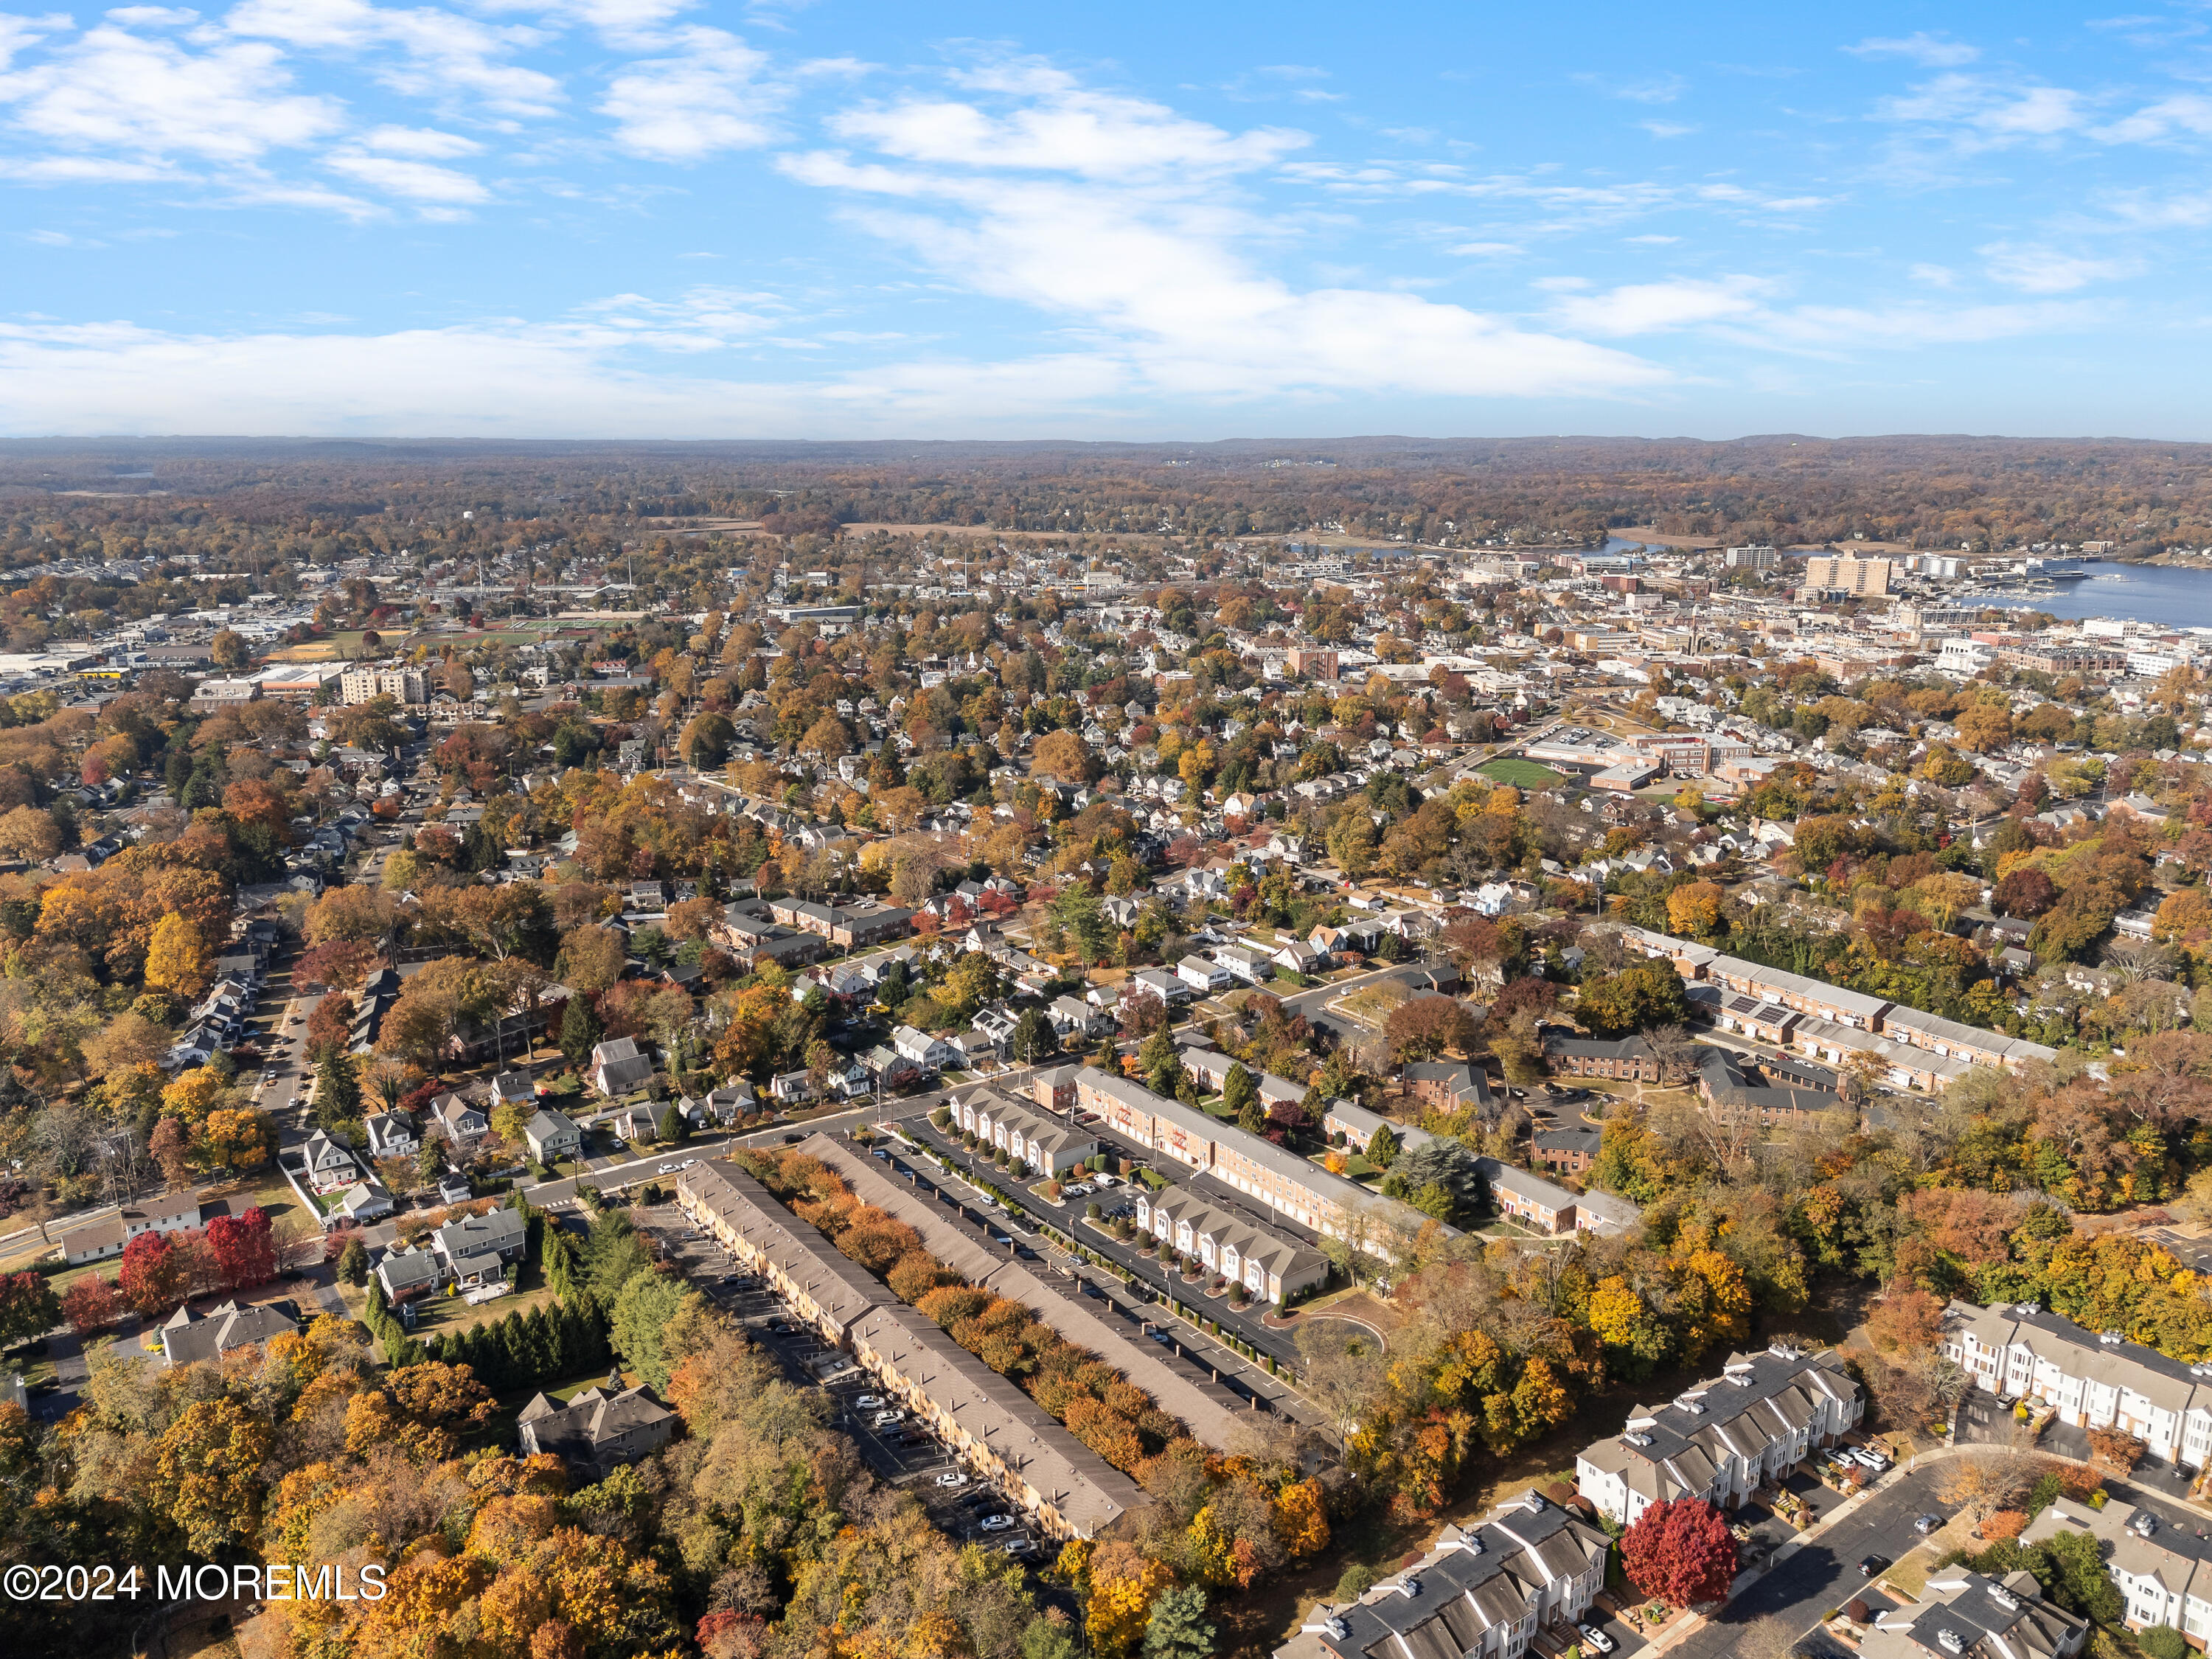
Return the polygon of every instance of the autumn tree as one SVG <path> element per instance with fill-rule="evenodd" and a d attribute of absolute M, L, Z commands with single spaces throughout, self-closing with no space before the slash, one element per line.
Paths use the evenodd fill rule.
<path fill-rule="evenodd" d="M 40 1336 L 60 1322 L 64 1314 L 61 1304 L 43 1274 L 28 1270 L 0 1275 L 0 1350 Z"/>
<path fill-rule="evenodd" d="M 1439 994 L 1413 995 L 1391 1010 L 1384 1030 L 1394 1060 L 1401 1064 L 1430 1059 L 1449 1048 L 1464 1054 L 1471 1051 L 1477 1039 L 1477 1027 L 1470 1012 L 1455 999 Z"/>
<path fill-rule="evenodd" d="M 1726 1599 L 1739 1565 L 1736 1545 L 1721 1513 L 1703 1500 L 1686 1498 L 1649 1505 L 1620 1540 L 1623 1569 L 1629 1581 L 1643 1595 L 1681 1608 Z"/>
<path fill-rule="evenodd" d="M 1088 783 L 1098 775 L 1099 763 L 1080 733 L 1065 729 L 1050 732 L 1037 739 L 1031 761 L 1034 772 L 1066 782 L 1079 784 Z"/>
<path fill-rule="evenodd" d="M 144 981 L 149 988 L 188 1000 L 198 997 L 211 981 L 214 957 L 196 926 L 182 915 L 172 915 L 164 916 L 154 928 L 145 964 Z"/>
<path fill-rule="evenodd" d="M 1710 939 L 1720 930 L 1724 889 L 1714 882 L 1697 881 L 1676 888 L 1668 895 L 1666 902 L 1668 932 L 1700 939 Z"/>
<path fill-rule="evenodd" d="M 84 1336 L 110 1328 L 118 1318 L 124 1304 L 113 1282 L 96 1273 L 77 1279 L 62 1297 L 62 1315 L 78 1335 Z"/>
<path fill-rule="evenodd" d="M 149 1317 L 173 1308 L 184 1297 L 186 1288 L 186 1262 L 168 1234 L 149 1231 L 131 1239 L 125 1249 L 118 1276 L 122 1293 L 139 1314 Z"/>

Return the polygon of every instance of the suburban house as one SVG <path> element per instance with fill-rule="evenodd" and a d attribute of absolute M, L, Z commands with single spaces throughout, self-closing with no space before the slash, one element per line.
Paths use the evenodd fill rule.
<path fill-rule="evenodd" d="M 585 1389 L 564 1407 L 556 1407 L 540 1391 L 525 1406 L 517 1420 L 522 1455 L 551 1454 L 589 1474 L 593 1481 L 603 1480 L 617 1468 L 634 1462 L 666 1443 L 672 1436 L 676 1415 L 659 1404 L 647 1388 L 641 1386 L 613 1394 L 600 1386 Z"/>
<path fill-rule="evenodd" d="M 1575 1512 L 1553 1505 L 1533 1490 L 1469 1527 L 1447 1526 L 1425 1556 L 1348 1603 L 1322 1602 L 1311 1610 L 1297 1635 L 1274 1650 L 1273 1659 L 1518 1659 L 1525 1654 L 1573 1653 L 1577 1648 L 1576 1626 L 1603 1586 L 1608 1545 L 1606 1534 Z"/>
<path fill-rule="evenodd" d="M 448 1092 L 434 1098 L 430 1107 L 430 1121 L 426 1132 L 433 1137 L 444 1139 L 457 1152 L 471 1148 L 489 1132 L 488 1115 L 475 1104 L 458 1094 Z"/>
<path fill-rule="evenodd" d="M 1967 1372 L 1975 1388 L 2006 1397 L 2034 1396 L 2053 1406 L 2060 1419 L 2073 1426 L 2118 1429 L 2142 1441 L 2153 1457 L 2201 1469 L 2212 1455 L 2212 1367 L 2186 1364 L 2112 1332 L 2093 1333 L 2033 1304 L 1980 1307 L 1954 1299 L 1943 1317 L 1945 1352 Z"/>
<path fill-rule="evenodd" d="M 434 1291 L 443 1281 L 444 1271 L 436 1253 L 428 1247 L 388 1249 L 374 1270 L 388 1304 L 395 1304 Z"/>
<path fill-rule="evenodd" d="M 532 1105 L 536 1099 L 535 1085 L 529 1073 L 523 1071 L 501 1072 L 493 1081 L 493 1103 L 495 1106 L 506 1104 Z"/>
<path fill-rule="evenodd" d="M 420 1150 L 417 1125 L 410 1114 L 395 1110 L 387 1110 L 369 1115 L 363 1122 L 369 1156 L 374 1161 L 395 1157 L 412 1157 Z"/>
<path fill-rule="evenodd" d="M 219 1305 L 204 1316 L 194 1316 L 183 1305 L 160 1328 L 165 1366 L 174 1367 L 214 1359 L 240 1347 L 261 1344 L 279 1334 L 297 1334 L 301 1328 L 296 1306 L 288 1301 L 242 1307 L 234 1300 Z"/>
<path fill-rule="evenodd" d="M 1810 1354 L 1778 1346 L 1755 1355 L 1731 1354 L 1720 1377 L 1700 1382 L 1656 1409 L 1638 1406 L 1620 1434 L 1584 1448 L 1577 1462 L 1577 1489 L 1608 1521 L 1630 1525 L 1652 1504 L 1692 1497 L 1724 1509 L 1735 1509 L 1764 1482 L 1782 1477 L 1815 1448 L 1830 1444 L 1863 1418 L 1865 1401 L 1840 1356 L 1830 1349 Z"/>
<path fill-rule="evenodd" d="M 453 1280 L 465 1287 L 504 1280 L 507 1264 L 521 1260 L 526 1249 L 526 1225 L 518 1212 L 498 1207 L 479 1216 L 467 1216 L 449 1222 L 432 1234 L 434 1246 Z"/>
<path fill-rule="evenodd" d="M 961 1053 L 951 1044 L 909 1025 L 902 1025 L 895 1028 L 890 1044 L 896 1053 L 923 1070 L 939 1070 L 960 1065 Z"/>
<path fill-rule="evenodd" d="M 582 1145 L 582 1129 L 568 1117 L 558 1110 L 543 1109 L 537 1112 L 525 1127 L 525 1139 L 532 1158 L 541 1164 L 578 1156 Z"/>
<path fill-rule="evenodd" d="M 63 1235 L 63 1246 L 67 1266 L 121 1255 L 131 1238 L 145 1232 L 176 1233 L 198 1227 L 201 1218 L 201 1202 L 197 1194 L 185 1192 L 164 1194 L 123 1206 L 116 1212 Z"/>
<path fill-rule="evenodd" d="M 301 1167 L 306 1179 L 318 1194 L 338 1191 L 361 1180 L 363 1173 L 346 1141 L 319 1128 L 308 1139 L 301 1151 Z"/>
<path fill-rule="evenodd" d="M 592 1052 L 587 1075 L 593 1087 L 611 1099 L 648 1086 L 655 1069 L 650 1058 L 641 1053 L 635 1039 L 625 1037 L 598 1044 Z"/>

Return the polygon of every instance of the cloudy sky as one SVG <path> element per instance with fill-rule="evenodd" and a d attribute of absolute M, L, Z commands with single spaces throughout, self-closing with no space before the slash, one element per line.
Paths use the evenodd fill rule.
<path fill-rule="evenodd" d="M 2212 211 L 2212 10 L 2173 3 L 2119 15 L 2039 4 L 1822 8 L 1256 3 L 1085 6 L 495 0 L 396 6 L 357 0 L 246 0 L 229 7 L 0 13 L 0 433 L 394 434 L 524 436 L 1287 436 L 1352 434 L 2002 432 L 2212 438 L 2206 258 Z"/>

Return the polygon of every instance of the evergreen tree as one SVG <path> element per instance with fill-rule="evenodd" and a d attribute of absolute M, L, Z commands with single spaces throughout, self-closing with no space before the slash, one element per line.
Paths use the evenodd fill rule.
<path fill-rule="evenodd" d="M 344 1281 L 357 1286 L 364 1285 L 369 1276 L 368 1254 L 360 1238 L 356 1237 L 349 1240 L 340 1255 L 337 1271 Z"/>
<path fill-rule="evenodd" d="M 502 1361 L 507 1368 L 508 1386 L 514 1386 L 534 1380 L 538 1374 L 530 1332 L 520 1313 L 511 1313 L 499 1324 Z"/>
<path fill-rule="evenodd" d="M 316 1121 L 325 1132 L 336 1133 L 362 1117 L 362 1097 L 357 1075 L 349 1059 L 341 1054 L 326 1054 L 317 1072 Z"/>
<path fill-rule="evenodd" d="M 1141 1648 L 1143 1659 L 1209 1659 L 1214 1650 L 1216 1627 L 1206 1620 L 1206 1599 L 1203 1588 L 1194 1585 L 1170 1589 L 1153 1602 Z"/>
<path fill-rule="evenodd" d="M 535 1377 L 541 1380 L 549 1380 L 560 1375 L 561 1350 L 553 1311 L 542 1304 L 527 1318 L 527 1347 L 531 1369 Z"/>
<path fill-rule="evenodd" d="M 565 1006 L 559 1035 L 559 1048 L 573 1065 L 581 1066 L 588 1061 L 592 1050 L 602 1039 L 604 1029 L 586 996 L 571 995 Z"/>

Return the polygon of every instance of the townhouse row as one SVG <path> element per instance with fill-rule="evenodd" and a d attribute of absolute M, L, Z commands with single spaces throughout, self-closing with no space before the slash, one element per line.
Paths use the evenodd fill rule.
<path fill-rule="evenodd" d="M 1731 1354 L 1718 1377 L 1700 1382 L 1658 1408 L 1637 1407 L 1620 1434 L 1587 1446 L 1577 1459 L 1577 1488 L 1605 1517 L 1621 1525 L 1632 1524 L 1650 1504 L 1695 1498 L 1726 1510 L 1738 1507 L 1764 1483 L 1777 1480 L 1817 1447 L 1829 1445 L 1864 1418 L 1864 1396 L 1833 1351 L 1808 1353 L 1778 1345 L 1759 1354 Z"/>
<path fill-rule="evenodd" d="M 1602 1587 L 1608 1546 L 1604 1532 L 1532 1491 L 1468 1528 L 1449 1526 L 1421 1559 L 1346 1604 L 1324 1601 L 1313 1608 L 1297 1635 L 1275 1650 L 1274 1659 L 1517 1659 L 1531 1651 L 1552 1659 L 1577 1653 L 1575 1627 Z"/>
<path fill-rule="evenodd" d="M 1266 1139 L 1099 1069 L 1085 1066 L 1076 1076 L 1077 1103 L 1083 1111 L 1097 1113 L 1113 1132 L 1149 1151 L 1164 1154 L 1194 1171 L 1210 1176 L 1318 1234 L 1349 1241 L 1377 1255 L 1389 1257 L 1393 1236 L 1439 1224 L 1413 1208 L 1376 1193 Z"/>
<path fill-rule="evenodd" d="M 2154 1457 L 2200 1469 L 2212 1458 L 2212 1364 L 2190 1364 L 2111 1332 L 2092 1332 L 2033 1303 L 1984 1308 L 1954 1299 L 1944 1314 L 1942 1339 L 1947 1354 L 1966 1371 L 1975 1388 L 2006 1398 L 2036 1398 L 2053 1406 L 2060 1420 L 2079 1427 L 2117 1430 L 2141 1440 Z"/>
<path fill-rule="evenodd" d="M 880 1381 L 886 1392 L 928 1424 L 966 1462 L 991 1474 L 1055 1538 L 1096 1538 L 1152 1502 L 1141 1489 L 1076 1438 L 1018 1388 L 957 1344 L 929 1318 L 901 1304 L 876 1277 L 841 1255 L 822 1233 L 789 1211 L 752 1176 L 733 1164 L 714 1159 L 684 1171 L 677 1184 L 678 1202 L 689 1218 L 771 1285 L 793 1310 L 832 1345 L 850 1353 Z"/>
<path fill-rule="evenodd" d="M 1798 1050 L 1808 1058 L 1838 1066 L 1859 1052 L 1873 1055 L 1895 1085 L 1936 1092 L 1974 1066 L 2016 1067 L 2029 1060 L 2052 1060 L 2056 1051 L 2045 1046 L 1953 1021 L 1810 977 L 1764 966 L 1652 930 L 1624 926 L 1622 941 L 1649 957 L 1666 959 L 1691 985 L 1711 988 L 1704 1000 L 1717 1024 Z"/>

